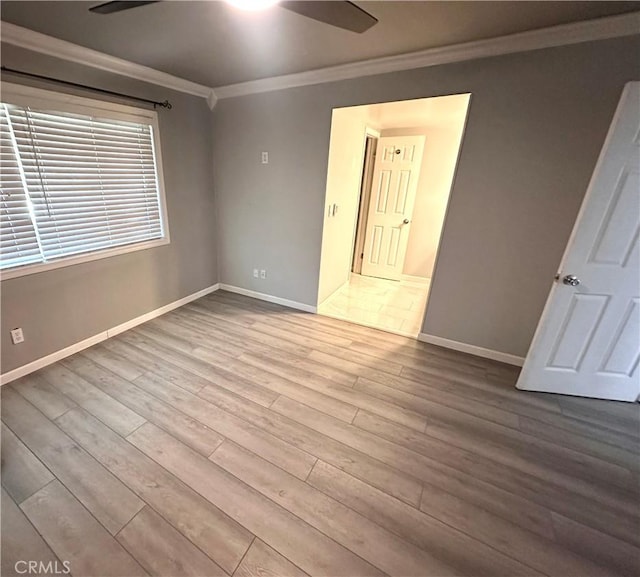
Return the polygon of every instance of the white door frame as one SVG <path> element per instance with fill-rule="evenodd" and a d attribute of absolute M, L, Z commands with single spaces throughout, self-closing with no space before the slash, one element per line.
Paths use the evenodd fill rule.
<path fill-rule="evenodd" d="M 358 211 L 356 217 L 354 239 L 352 245 L 352 264 L 351 271 L 358 274 L 361 272 L 362 258 L 358 255 L 364 251 L 364 245 L 372 179 L 375 160 L 375 148 L 371 156 L 367 157 L 367 143 L 370 138 L 375 144 L 371 145 L 377 148 L 377 142 L 380 137 L 380 132 L 368 126 L 365 129 L 363 144 L 364 142 L 363 163 L 361 177 L 361 182 L 358 201 Z"/>

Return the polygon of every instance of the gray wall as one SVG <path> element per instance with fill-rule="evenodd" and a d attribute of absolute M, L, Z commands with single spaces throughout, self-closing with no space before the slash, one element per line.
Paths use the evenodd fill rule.
<path fill-rule="evenodd" d="M 317 302 L 318 279 L 331 112 L 333 107 L 472 92 L 470 113 L 432 285 L 429 306 L 423 329 L 425 333 L 517 355 L 526 353 L 625 81 L 640 79 L 640 37 L 627 38 L 570 46 L 230 99 L 219 101 L 213 116 L 215 184 L 219 218 L 220 269 L 222 282 L 313 305 Z M 267 280 L 252 279 L 252 267 L 268 268 Z M 258 164 L 261 150 L 269 150 L 271 165 Z"/>
<path fill-rule="evenodd" d="M 202 99 L 3 45 L 2 64 L 157 99 L 171 98 L 174 110 L 159 112 L 171 245 L 5 281 L 1 284 L 2 368 L 3 373 L 218 282 L 217 251 L 221 281 L 315 306 L 317 296 L 331 111 L 335 107 L 467 92 L 473 93 L 469 119 L 447 216 L 424 331 L 434 335 L 518 355 L 525 355 L 624 83 L 640 78 L 640 39 L 635 37 L 526 53 L 220 101 L 212 115 Z M 18 326 L 25 330 L 26 343 L 11 346 L 8 329 Z M 252 279 L 253 267 L 268 269 L 267 280 Z M 270 165 L 260 165 L 260 151 L 270 151 Z M 215 166 L 213 178 L 217 207 L 213 208 L 211 150 Z"/>
<path fill-rule="evenodd" d="M 171 244 L 164 246 L 4 281 L 1 285 L 1 357 L 3 373 L 214 284 L 218 281 L 217 270 L 214 201 L 212 182 L 210 111 L 203 99 L 169 91 L 163 88 L 46 57 L 10 46 L 2 45 L 2 65 L 159 100 L 170 99 L 174 109 L 159 111 L 160 133 Z M 11 345 L 9 330 L 19 326 L 24 329 L 26 343 Z"/>

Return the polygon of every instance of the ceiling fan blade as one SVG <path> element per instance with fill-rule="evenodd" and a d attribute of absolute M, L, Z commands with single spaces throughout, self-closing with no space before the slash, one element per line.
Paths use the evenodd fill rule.
<path fill-rule="evenodd" d="M 100 14 L 109 14 L 141 6 L 158 2 L 159 0 L 153 0 L 151 1 L 111 1 L 89 8 L 90 11 Z"/>
<path fill-rule="evenodd" d="M 359 33 L 365 32 L 379 21 L 374 17 L 350 1 L 322 0 L 285 0 L 278 4 L 282 7 L 299 14 L 340 28 Z"/>

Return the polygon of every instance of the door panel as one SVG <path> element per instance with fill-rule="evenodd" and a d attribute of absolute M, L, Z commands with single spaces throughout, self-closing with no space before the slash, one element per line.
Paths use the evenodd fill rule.
<path fill-rule="evenodd" d="M 400 171 L 399 178 L 398 192 L 396 197 L 396 201 L 394 210 L 397 215 L 404 215 L 406 211 L 409 191 L 408 190 L 411 177 L 411 172 L 404 170 Z"/>
<path fill-rule="evenodd" d="M 376 190 L 376 209 L 377 213 L 386 213 L 388 201 L 390 184 L 391 182 L 391 171 L 381 171 L 379 182 L 379 184 Z"/>
<path fill-rule="evenodd" d="M 552 392 L 608 399 L 635 401 L 640 395 L 640 375 L 638 369 L 640 354 L 640 157 L 640 83 L 634 82 L 626 86 L 603 148 L 564 256 L 558 280 L 552 289 L 517 386 L 521 389 Z M 563 283 L 566 274 L 577 276 L 580 282 L 576 287 Z"/>
<path fill-rule="evenodd" d="M 391 267 L 395 267 L 398 262 L 398 255 L 400 239 L 401 232 L 399 228 L 390 228 L 390 239 L 389 244 L 387 265 Z"/>
<path fill-rule="evenodd" d="M 599 372 L 603 374 L 610 374 L 630 377 L 636 369 L 640 355 L 636 345 L 640 334 L 640 299 L 632 299 L 621 321 L 620 325 L 613 336 L 605 354 Z"/>
<path fill-rule="evenodd" d="M 373 234 L 372 247 L 370 253 L 370 258 L 369 260 L 371 264 L 380 264 L 381 241 L 382 243 L 383 228 L 380 226 L 373 226 Z"/>
<path fill-rule="evenodd" d="M 548 365 L 549 369 L 564 370 L 575 372 L 579 370 L 585 354 L 592 340 L 607 305 L 608 297 L 604 295 L 578 295 L 573 296 L 565 321 L 555 340 Z"/>
<path fill-rule="evenodd" d="M 378 140 L 378 153 L 374 167 L 372 193 L 368 215 L 362 271 L 362 275 L 399 280 L 402 273 L 407 246 L 414 203 L 424 147 L 424 135 L 410 137 L 383 137 Z"/>
<path fill-rule="evenodd" d="M 600 264 L 623 265 L 627 260 L 637 239 L 640 228 L 636 216 L 640 211 L 640 180 L 638 172 L 631 172 L 626 169 L 633 165 L 630 161 L 621 173 L 613 196 L 609 205 L 590 258 L 590 262 Z"/>

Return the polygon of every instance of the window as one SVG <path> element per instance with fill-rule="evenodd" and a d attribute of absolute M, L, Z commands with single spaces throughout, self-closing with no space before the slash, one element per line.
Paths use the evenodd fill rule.
<path fill-rule="evenodd" d="M 0 108 L 0 264 L 3 279 L 167 243 L 168 239 L 155 112 L 101 102 L 24 87 L 4 86 Z"/>

